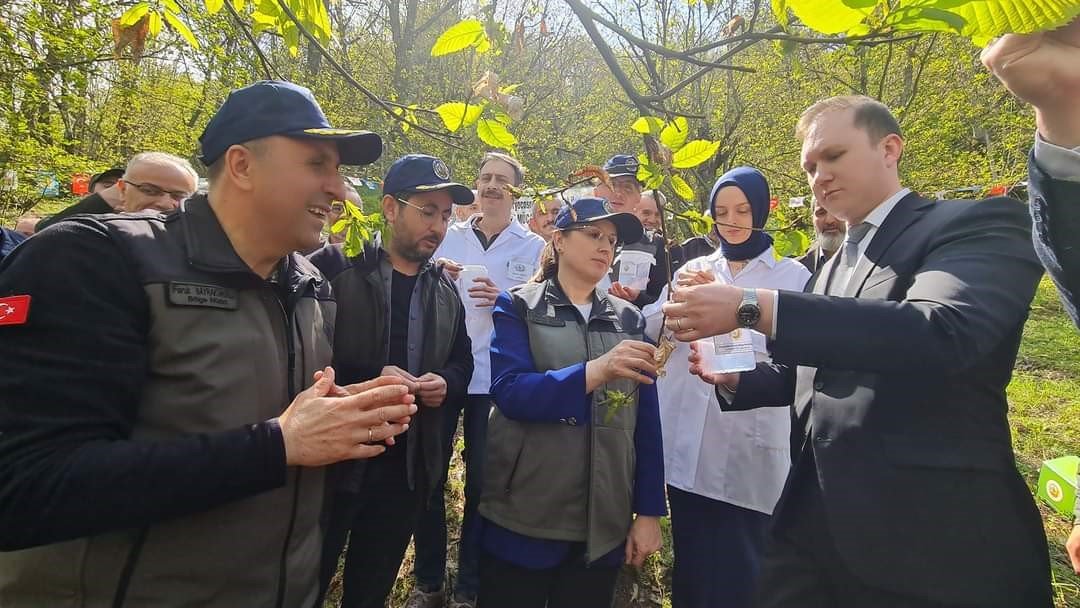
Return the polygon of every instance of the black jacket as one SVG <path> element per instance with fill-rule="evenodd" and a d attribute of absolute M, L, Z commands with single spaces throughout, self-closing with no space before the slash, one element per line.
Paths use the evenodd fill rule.
<path fill-rule="evenodd" d="M 812 453 L 816 472 L 801 477 L 818 480 L 831 536 L 846 566 L 870 586 L 950 604 L 990 607 L 1049 606 L 1050 592 L 1047 545 L 1038 510 L 1014 463 L 1004 387 L 1009 383 L 1028 310 L 1042 273 L 1030 241 L 1030 220 L 1024 205 L 1007 197 L 976 201 L 932 201 L 911 193 L 897 204 L 874 236 L 847 285 L 844 298 L 824 297 L 837 257 L 833 257 L 807 285 L 807 293 L 779 292 L 777 333 L 769 348 L 779 368 L 762 365 L 754 372 L 743 374 L 731 409 L 794 403 L 797 419 L 793 427 L 794 454 Z M 777 527 L 801 514 L 789 502 L 794 471 L 774 513 Z"/>
<path fill-rule="evenodd" d="M 322 467 L 288 467 L 278 417 L 298 391 L 311 383 L 311 373 L 330 363 L 333 311 L 328 285 L 308 261 L 295 254 L 283 258 L 273 280 L 261 279 L 238 257 L 205 197 L 197 197 L 173 213 L 79 216 L 36 234 L 0 264 L 0 296 L 31 295 L 27 323 L 0 328 L 0 550 L 33 549 L 0 554 L 0 602 L 5 606 L 88 605 L 162 605 L 184 598 L 204 606 L 308 606 L 317 593 L 319 520 L 324 490 Z"/>
<path fill-rule="evenodd" d="M 327 245 L 310 255 L 309 259 L 330 281 L 338 306 L 333 363 L 341 385 L 374 379 L 389 362 L 389 323 L 388 298 L 379 266 L 387 264 L 385 250 L 368 245 L 360 255 L 350 258 L 345 255 L 342 245 Z M 424 351 L 421 356 L 421 373 L 433 372 L 443 377 L 448 385 L 445 403 L 464 398 L 473 370 L 472 346 L 466 330 L 463 307 L 454 283 L 444 275 L 440 266 L 430 263 L 421 268 L 419 275 L 423 312 Z M 408 432 L 407 449 L 407 468 L 410 488 L 420 488 L 426 498 L 442 476 L 443 459 L 443 408 L 426 406 L 421 402 Z M 365 465 L 362 461 L 342 465 L 336 473 L 341 477 L 339 490 L 356 491 Z"/>
<path fill-rule="evenodd" d="M 100 195 L 95 193 L 87 196 L 57 213 L 38 222 L 35 232 L 39 232 L 52 225 L 60 221 L 77 215 L 84 214 L 96 215 L 117 213 Z"/>

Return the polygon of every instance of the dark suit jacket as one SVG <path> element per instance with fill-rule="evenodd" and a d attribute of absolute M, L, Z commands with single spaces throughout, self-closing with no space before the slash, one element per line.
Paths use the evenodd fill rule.
<path fill-rule="evenodd" d="M 803 256 L 797 258 L 797 261 L 802 264 L 814 275 L 820 267 L 824 264 L 822 260 L 823 256 L 822 252 L 818 243 L 814 242 Z"/>
<path fill-rule="evenodd" d="M 774 364 L 743 375 L 732 409 L 793 403 L 798 420 L 792 434 L 798 450 L 812 450 L 831 534 L 847 568 L 870 586 L 951 604 L 981 606 L 1050 606 L 1049 567 L 1046 540 L 1032 496 L 1016 469 L 1010 439 L 1005 388 L 1009 382 L 1029 306 L 1042 273 L 1029 238 L 1030 220 L 1023 203 L 1002 197 L 980 201 L 933 201 L 911 194 L 900 201 L 880 227 L 854 273 L 843 298 L 824 296 L 837 256 L 812 278 L 806 293 L 779 292 L 777 335 L 771 346 Z M 788 487 L 774 512 L 777 523 L 800 515 L 785 504 Z"/>

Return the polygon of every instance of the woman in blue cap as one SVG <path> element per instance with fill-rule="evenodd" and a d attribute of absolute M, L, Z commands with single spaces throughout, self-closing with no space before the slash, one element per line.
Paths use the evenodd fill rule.
<path fill-rule="evenodd" d="M 658 518 L 666 514 L 659 412 L 652 376 L 656 372 L 655 348 L 644 341 L 644 318 L 635 306 L 597 287 L 610 268 L 617 243 L 640 240 L 643 228 L 634 214 L 612 213 L 604 199 L 583 197 L 560 211 L 544 267 L 534 281 L 500 294 L 493 311 L 494 333 L 491 345 L 492 391 L 496 405 L 489 421 L 483 492 L 479 509 L 482 519 L 479 605 L 493 607 L 573 608 L 611 605 L 618 570 L 623 563 L 639 564 L 662 545 Z"/>
<path fill-rule="evenodd" d="M 691 374 L 687 361 L 692 349 L 681 341 L 671 356 L 658 388 L 661 402 L 666 468 L 675 560 L 672 581 L 673 608 L 737 608 L 750 605 L 761 558 L 767 523 L 784 483 L 790 463 L 790 418 L 786 408 L 761 408 L 744 412 L 723 412 L 717 400 L 731 394 L 721 387 L 717 389 Z M 769 288 L 801 291 L 810 275 L 802 265 L 791 259 L 777 259 L 770 236 L 763 230 L 769 215 L 770 196 L 767 181 L 758 169 L 738 166 L 719 178 L 711 191 L 710 206 L 721 248 L 712 254 L 689 261 L 674 277 L 679 284 L 718 280 L 746 288 Z M 751 333 L 757 361 L 768 360 L 764 335 Z"/>

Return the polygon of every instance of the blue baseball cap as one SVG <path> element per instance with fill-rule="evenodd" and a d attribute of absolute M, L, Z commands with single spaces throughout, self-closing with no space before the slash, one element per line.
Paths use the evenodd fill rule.
<path fill-rule="evenodd" d="M 639 241 L 643 237 L 644 231 L 640 220 L 633 214 L 624 212 L 620 213 L 613 213 L 607 199 L 592 197 L 582 197 L 568 205 L 563 206 L 555 220 L 554 225 L 556 229 L 562 230 L 603 220 L 609 220 L 615 225 L 619 240 L 623 243 L 633 243 Z"/>
<path fill-rule="evenodd" d="M 636 178 L 639 165 L 638 159 L 635 156 L 619 154 L 614 156 L 606 161 L 603 166 L 604 171 L 611 177 L 630 176 Z"/>
<path fill-rule="evenodd" d="M 418 154 L 410 154 L 397 159 L 388 170 L 383 183 L 383 194 L 396 195 L 407 192 L 426 192 L 447 190 L 455 204 L 464 205 L 471 204 L 474 200 L 473 190 L 462 184 L 450 181 L 451 173 L 449 168 L 442 160 L 430 155 Z"/>
<path fill-rule="evenodd" d="M 220 158 L 231 146 L 274 135 L 319 140 L 330 140 L 337 144 L 341 163 L 347 165 L 365 165 L 376 161 L 382 153 L 382 139 L 378 134 L 361 130 L 335 129 L 329 123 L 310 90 L 290 82 L 278 81 L 261 81 L 232 91 L 208 123 L 199 139 L 201 146 L 200 160 L 208 166 Z"/>

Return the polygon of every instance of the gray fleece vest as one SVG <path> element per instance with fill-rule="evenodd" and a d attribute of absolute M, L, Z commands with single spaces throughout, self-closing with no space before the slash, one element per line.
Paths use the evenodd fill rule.
<path fill-rule="evenodd" d="M 537 538 L 586 543 L 586 561 L 595 561 L 623 543 L 631 525 L 635 467 L 634 435 L 637 417 L 636 384 L 628 380 L 617 380 L 604 385 L 592 393 L 590 421 L 569 419 L 554 423 L 532 423 L 509 420 L 495 407 L 490 415 L 482 497 L 479 511 L 485 518 L 511 531 Z M 515 307 L 527 324 L 531 353 L 538 372 L 559 369 L 600 357 L 624 339 L 643 340 L 644 320 L 636 306 L 596 291 L 589 322 L 583 323 L 578 312 L 553 279 L 542 283 L 528 283 L 509 290 Z M 621 391 L 632 398 L 622 407 L 612 408 L 607 391 Z"/>

